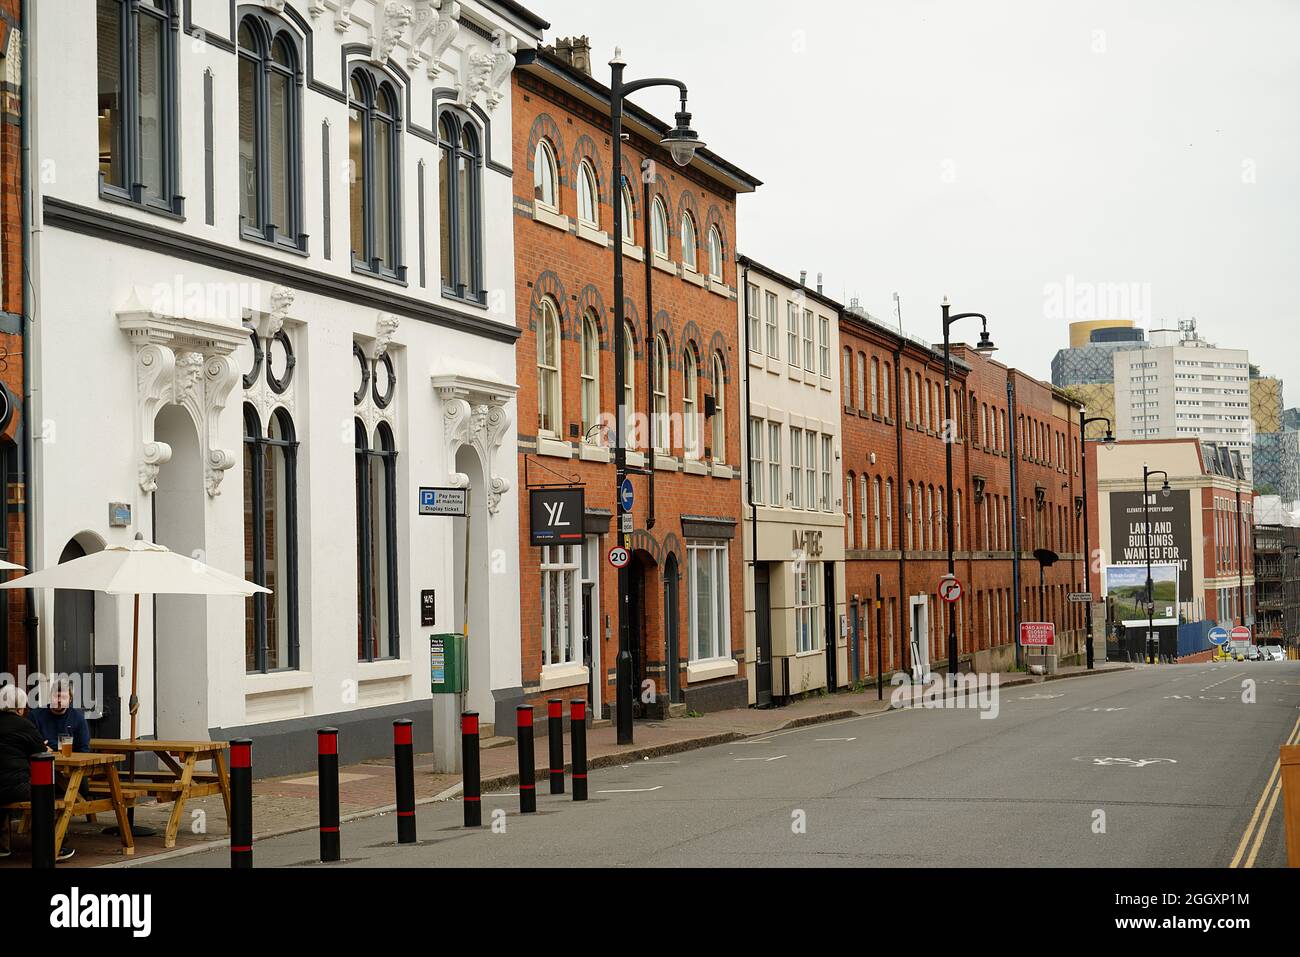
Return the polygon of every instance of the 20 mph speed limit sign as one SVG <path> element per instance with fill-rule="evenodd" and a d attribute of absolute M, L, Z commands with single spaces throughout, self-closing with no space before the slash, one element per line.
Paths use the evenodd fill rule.
<path fill-rule="evenodd" d="M 953 603 L 957 602 L 962 596 L 962 586 L 959 580 L 953 576 L 945 576 L 940 581 L 938 591 L 939 597 L 946 602 Z"/>
<path fill-rule="evenodd" d="M 620 569 L 628 565 L 630 561 L 630 554 L 626 548 L 616 546 L 611 548 L 608 554 L 608 561 L 615 569 Z"/>

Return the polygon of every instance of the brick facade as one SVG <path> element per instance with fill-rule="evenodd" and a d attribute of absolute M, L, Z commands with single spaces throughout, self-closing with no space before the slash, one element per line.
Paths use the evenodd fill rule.
<path fill-rule="evenodd" d="M 637 686 L 654 681 L 656 701 L 638 706 L 643 715 L 665 714 L 669 699 L 699 711 L 745 703 L 741 571 L 741 352 L 736 329 L 735 186 L 708 176 L 706 163 L 679 169 L 638 124 L 628 123 L 622 171 L 631 186 L 635 250 L 624 256 L 626 320 L 634 330 L 634 364 L 628 368 L 637 412 L 649 411 L 650 355 L 661 335 L 669 354 L 668 403 L 673 417 L 682 415 L 688 362 L 694 361 L 693 387 L 701 438 L 698 457 L 688 458 L 681 429 L 673 429 L 670 456 L 653 456 L 653 508 L 650 477 L 635 476 L 634 532 L 629 536 L 635 616 L 631 627 Z M 529 546 L 529 486 L 571 482 L 584 486 L 589 540 L 585 578 L 598 577 L 591 590 L 596 612 L 582 624 L 592 630 L 598 699 L 606 716 L 613 698 L 618 649 L 617 574 L 604 558 L 617 539 L 613 451 L 588 441 L 582 401 L 582 327 L 589 316 L 598 331 L 598 406 L 610 424 L 616 407 L 613 320 L 613 204 L 619 195 L 620 177 L 613 172 L 606 89 L 561 59 L 546 53 L 522 60 L 513 77 L 514 189 L 517 307 L 522 334 L 516 346 L 518 393 L 522 674 L 525 698 L 536 705 L 549 697 L 588 697 L 587 677 L 574 675 L 574 666 L 544 669 L 541 549 Z M 702 668 L 691 664 L 688 540 L 727 542 L 726 565 L 731 633 L 724 657 Z M 557 371 L 560 405 L 548 430 L 539 421 L 538 341 L 545 300 L 554 308 L 560 328 Z M 646 265 L 646 208 L 641 163 L 652 159 L 651 197 L 660 197 L 667 211 L 670 269 Z M 541 139 L 554 155 L 558 186 L 553 211 L 539 210 L 534 194 L 534 162 Z M 598 223 L 579 225 L 577 183 L 584 160 L 594 174 L 598 193 Z M 697 227 L 699 277 L 683 273 L 680 224 L 689 210 Z M 708 235 L 717 229 L 723 249 L 721 282 L 709 280 Z M 725 426 L 723 447 L 714 447 L 715 419 L 704 419 L 706 396 L 717 400 Z M 723 371 L 720 391 L 711 374 L 715 359 Z M 591 106 L 591 91 L 606 99 L 602 106 Z M 646 452 L 645 440 L 627 446 Z"/>
<path fill-rule="evenodd" d="M 952 346 L 955 437 L 953 462 L 955 570 L 965 592 L 956 609 L 960 667 L 985 670 L 1014 662 L 1017 613 L 1013 573 L 1011 464 L 1014 429 L 1020 510 L 1020 621 L 1051 620 L 1057 625 L 1057 652 L 1065 659 L 1082 654 L 1083 606 L 1068 604 L 1067 593 L 1082 589 L 1078 407 L 1049 385 L 1007 367 L 960 343 Z M 912 625 L 922 628 L 920 655 L 935 672 L 947 669 L 948 611 L 936 593 L 947 566 L 943 361 L 941 349 L 930 349 L 848 309 L 841 316 L 841 370 L 849 369 L 843 388 L 843 431 L 848 593 L 855 640 L 865 642 L 862 655 L 873 675 L 882 662 L 886 673 L 913 667 Z M 1039 566 L 1031 553 L 1041 546 L 1056 551 L 1061 560 L 1046 572 L 1044 590 L 1039 588 Z M 1015 412 L 1011 413 L 1007 382 L 1013 385 Z M 881 606 L 875 609 L 878 580 Z"/>
<path fill-rule="evenodd" d="M 0 0 L 0 380 L 8 391 L 14 412 L 0 436 L 0 468 L 3 472 L 5 513 L 5 526 L 0 537 L 0 558 L 19 564 L 27 565 L 24 538 L 24 513 L 27 503 L 26 487 L 19 470 L 18 451 L 22 438 L 21 403 L 24 390 L 22 320 L 24 267 L 22 233 L 21 143 L 22 116 L 20 0 Z M 27 661 L 25 594 L 6 592 L 5 634 L 0 657 L 0 668 L 14 675 Z"/>

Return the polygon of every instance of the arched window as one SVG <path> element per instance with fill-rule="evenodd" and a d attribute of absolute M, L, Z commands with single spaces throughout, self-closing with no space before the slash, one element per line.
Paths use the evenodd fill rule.
<path fill-rule="evenodd" d="M 723 282 L 723 246 L 721 236 L 718 227 L 714 226 L 709 229 L 708 238 L 709 272 L 710 278 L 718 282 Z"/>
<path fill-rule="evenodd" d="M 859 476 L 859 516 L 861 527 L 858 534 L 858 538 L 861 543 L 860 547 L 865 548 L 869 547 L 869 515 L 868 506 L 870 491 L 870 481 L 867 475 L 863 474 Z"/>
<path fill-rule="evenodd" d="M 842 368 L 841 372 L 842 386 L 842 398 L 844 409 L 853 408 L 852 367 L 852 350 L 846 345 L 842 350 Z"/>
<path fill-rule="evenodd" d="M 669 402 L 669 352 L 666 337 L 661 333 L 655 337 L 652 372 L 653 392 L 652 396 L 653 430 L 653 448 L 656 453 L 666 455 L 671 453 L 670 435 Z"/>
<path fill-rule="evenodd" d="M 894 546 L 893 531 L 894 526 L 893 509 L 893 487 L 891 478 L 886 481 L 885 488 L 884 510 L 885 528 L 885 548 L 892 550 Z"/>
<path fill-rule="evenodd" d="M 534 191 L 536 203 L 558 213 L 558 186 L 557 167 L 552 147 L 547 139 L 540 139 L 537 145 L 534 160 Z"/>
<path fill-rule="evenodd" d="M 882 414 L 887 417 L 892 417 L 891 394 L 891 364 L 887 362 L 883 365 L 882 388 Z"/>
<path fill-rule="evenodd" d="M 667 259 L 669 252 L 668 239 L 667 214 L 662 199 L 656 195 L 652 204 L 651 221 L 652 230 L 651 237 L 654 254 Z"/>
<path fill-rule="evenodd" d="M 579 166 L 577 182 L 578 214 L 579 221 L 594 228 L 599 228 L 599 196 L 595 174 L 589 162 L 585 160 Z"/>
<path fill-rule="evenodd" d="M 401 125 L 398 97 L 391 81 L 366 67 L 357 67 L 351 72 L 349 106 L 349 132 L 351 177 L 350 202 L 352 261 L 355 270 L 404 280 L 405 270 L 400 264 L 400 175 L 399 136 Z"/>
<path fill-rule="evenodd" d="M 358 550 L 358 659 L 364 661 L 398 658 L 400 653 L 396 542 L 396 452 L 391 431 L 387 423 L 381 421 L 370 438 L 362 421 L 356 418 L 354 425 L 356 471 L 356 511 Z"/>
<path fill-rule="evenodd" d="M 866 387 L 865 374 L 865 353 L 858 352 L 856 358 L 856 407 L 858 411 L 864 411 L 866 406 L 865 391 Z"/>
<path fill-rule="evenodd" d="M 858 533 L 858 527 L 855 519 L 854 492 L 856 485 L 855 472 L 849 471 L 846 477 L 844 503 L 844 510 L 846 522 L 846 548 L 855 549 L 859 548 Z"/>
<path fill-rule="evenodd" d="M 626 244 L 638 245 L 635 233 L 635 209 L 632 191 L 625 177 L 621 187 L 622 219 L 621 225 L 623 240 Z"/>
<path fill-rule="evenodd" d="M 924 486 L 924 509 L 922 513 L 924 546 L 927 550 L 931 550 L 935 547 L 934 534 L 933 486 Z"/>
<path fill-rule="evenodd" d="M 243 18 L 238 29 L 239 143 L 239 187 L 241 228 L 244 236 L 303 250 L 307 239 L 301 233 L 300 93 L 297 44 L 293 34 L 273 18 L 250 13 Z"/>
<path fill-rule="evenodd" d="M 582 425 L 585 442 L 595 442 L 598 438 L 594 431 L 600 423 L 600 400 L 599 337 L 597 321 L 593 312 L 589 311 L 583 318 L 581 348 L 581 375 Z"/>
<path fill-rule="evenodd" d="M 483 275 L 482 208 L 482 156 L 480 136 L 475 126 L 458 113 L 444 109 L 439 118 L 439 184 L 442 287 L 444 296 L 482 303 L 486 301 Z"/>
<path fill-rule="evenodd" d="M 954 508 L 954 514 L 955 536 L 954 545 L 955 549 L 959 551 L 963 549 L 962 517 L 962 491 L 959 489 L 955 491 Z"/>
<path fill-rule="evenodd" d="M 722 464 L 726 461 L 725 381 L 723 361 L 719 354 L 715 354 L 712 363 L 712 387 L 715 400 L 715 410 L 712 426 L 712 458 L 715 463 Z"/>
<path fill-rule="evenodd" d="M 253 673 L 298 669 L 299 657 L 296 492 L 296 463 L 298 447 L 291 418 L 282 407 L 273 413 L 265 436 L 254 406 L 244 405 L 244 571 L 246 579 L 270 589 L 270 594 L 261 593 L 246 597 L 246 671 Z"/>
<path fill-rule="evenodd" d="M 914 507 L 914 491 L 915 487 L 913 482 L 909 480 L 907 487 L 906 498 L 904 504 L 906 514 L 905 541 L 905 548 L 912 551 L 914 544 L 914 520 L 910 513 L 911 513 Z"/>
<path fill-rule="evenodd" d="M 684 454 L 687 459 L 701 459 L 701 452 L 698 410 L 698 361 L 693 347 L 688 345 L 684 353 L 683 362 L 683 436 Z M 758 438 L 761 442 L 761 431 Z"/>
<path fill-rule="evenodd" d="M 553 302 L 547 297 L 541 301 L 537 335 L 538 405 L 538 425 L 539 435 L 559 438 L 562 416 L 562 404 L 560 370 L 560 330 L 558 314 Z"/>
<path fill-rule="evenodd" d="M 685 266 L 693 271 L 698 271 L 697 256 L 697 234 L 694 220 L 690 212 L 686 210 L 683 214 L 681 224 L 681 239 L 682 261 Z"/>
<path fill-rule="evenodd" d="M 118 200 L 183 216 L 183 198 L 179 193 L 179 151 L 176 112 L 177 94 L 175 38 L 178 32 L 177 0 L 97 0 L 97 91 L 99 186 L 101 194 Z"/>
<path fill-rule="evenodd" d="M 633 424 L 636 420 L 635 387 L 636 376 L 635 361 L 635 334 L 631 323 L 625 322 L 623 338 L 624 357 L 623 424 L 625 443 L 626 448 L 636 448 L 640 446 L 639 437 L 634 437 L 632 431 Z"/>
<path fill-rule="evenodd" d="M 874 415 L 880 414 L 879 399 L 879 383 L 880 363 L 878 357 L 872 357 L 870 369 L 869 394 L 870 412 Z"/>
<path fill-rule="evenodd" d="M 882 548 L 881 525 L 881 481 L 878 475 L 874 480 L 872 492 L 872 506 L 873 538 L 874 548 L 878 549 Z"/>

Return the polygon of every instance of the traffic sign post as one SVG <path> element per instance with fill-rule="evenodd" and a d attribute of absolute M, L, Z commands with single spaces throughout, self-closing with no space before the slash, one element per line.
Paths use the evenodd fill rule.
<path fill-rule="evenodd" d="M 633 484 L 630 478 L 624 478 L 619 490 L 619 495 L 620 503 L 624 512 L 631 512 L 633 508 L 635 499 L 634 488 Z"/>
<path fill-rule="evenodd" d="M 1230 635 L 1227 629 L 1220 627 L 1214 627 L 1209 633 L 1208 638 L 1211 644 L 1220 647 L 1227 644 L 1230 639 Z"/>
<path fill-rule="evenodd" d="M 1093 595 L 1088 592 L 1077 592 L 1075 593 L 1069 593 L 1067 597 L 1069 602 L 1074 603 L 1090 604 L 1093 600 Z"/>
<path fill-rule="evenodd" d="M 468 490 L 463 488 L 432 488 L 422 487 L 419 491 L 419 515 L 426 516 L 467 517 L 468 505 Z"/>
<path fill-rule="evenodd" d="M 1044 648 L 1053 647 L 1055 643 L 1055 625 L 1051 622 L 1022 622 L 1020 628 L 1020 643 L 1022 647 L 1040 647 Z"/>

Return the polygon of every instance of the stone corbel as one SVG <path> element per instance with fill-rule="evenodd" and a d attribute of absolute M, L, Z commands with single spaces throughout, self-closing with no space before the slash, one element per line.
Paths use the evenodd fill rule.
<path fill-rule="evenodd" d="M 463 62 L 460 82 L 457 86 L 457 102 L 463 108 L 468 109 L 480 93 L 485 90 L 496 62 L 496 55 L 483 47 L 466 47 L 463 56 Z"/>
<path fill-rule="evenodd" d="M 496 31 L 493 47 L 494 62 L 488 79 L 487 98 L 487 109 L 493 112 L 503 98 L 507 90 L 507 81 L 515 65 L 518 43 L 515 38 L 506 36 L 502 31 Z"/>
<path fill-rule="evenodd" d="M 352 25 L 352 8 L 355 0 L 339 0 L 339 5 L 335 15 L 334 24 L 336 31 L 343 34 Z"/>
<path fill-rule="evenodd" d="M 383 13 L 372 26 L 372 46 L 370 58 L 373 63 L 381 66 L 386 63 L 396 45 L 412 19 L 413 13 L 411 7 L 399 0 L 387 0 L 382 9 Z"/>
<path fill-rule="evenodd" d="M 430 7 L 426 20 L 420 20 L 417 10 L 417 22 L 412 45 L 413 51 L 427 39 L 431 39 L 430 48 L 427 54 L 428 64 L 427 74 L 430 79 L 437 77 L 441 71 L 441 58 L 460 32 L 461 4 L 452 0 L 424 0 Z M 436 18 L 432 15 L 433 8 L 439 12 Z M 412 68 L 417 64 L 407 61 Z"/>
<path fill-rule="evenodd" d="M 214 497 L 219 494 L 219 488 L 226 472 L 234 466 L 236 459 L 233 451 L 215 447 L 211 441 L 218 433 L 220 415 L 235 384 L 242 378 L 233 355 L 208 355 L 203 367 L 204 386 L 203 425 L 205 460 L 205 486 L 210 497 Z"/>
<path fill-rule="evenodd" d="M 387 352 L 400 326 L 400 318 L 387 313 L 380 313 L 377 322 L 377 328 L 372 357 L 376 361 L 382 358 Z"/>
<path fill-rule="evenodd" d="M 154 428 L 157 413 L 169 400 L 171 386 L 174 376 L 175 356 L 171 349 L 151 342 L 137 348 L 135 363 L 137 408 L 141 437 L 141 456 L 138 468 L 138 479 L 141 490 L 146 493 L 156 491 L 159 468 L 171 460 L 172 450 L 168 444 L 156 441 Z"/>
<path fill-rule="evenodd" d="M 512 424 L 506 406 L 517 390 L 516 386 L 489 382 L 453 375 L 434 376 L 433 383 L 435 391 L 443 403 L 444 437 L 448 463 L 454 463 L 457 451 L 464 446 L 472 447 L 478 455 L 486 480 L 489 514 L 498 515 L 501 499 L 512 487 L 511 481 L 496 471 L 497 453 Z M 469 481 L 463 473 L 451 472 L 448 481 L 461 483 L 455 487 L 465 487 Z"/>
<path fill-rule="evenodd" d="M 277 285 L 272 288 L 270 303 L 270 311 L 256 315 L 256 331 L 261 340 L 268 341 L 275 338 L 282 328 L 296 297 L 295 291 L 288 287 Z"/>
<path fill-rule="evenodd" d="M 285 6 L 285 0 L 262 0 L 263 7 L 272 12 L 278 14 L 283 14 Z"/>
<path fill-rule="evenodd" d="M 326 8 L 325 0 L 309 0 L 308 12 L 313 20 L 318 18 L 325 12 Z"/>

